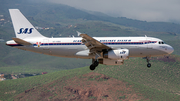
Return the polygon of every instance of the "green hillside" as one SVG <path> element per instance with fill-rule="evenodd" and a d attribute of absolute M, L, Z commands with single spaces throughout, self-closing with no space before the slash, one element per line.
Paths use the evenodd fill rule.
<path fill-rule="evenodd" d="M 126 61 L 124 65 L 118 66 L 110 66 L 100 65 L 94 72 L 100 73 L 124 82 L 126 82 L 133 88 L 136 93 L 136 94 L 140 94 L 143 98 L 145 101 L 145 99 L 161 101 L 176 101 L 180 100 L 180 88 L 179 84 L 180 84 L 179 78 L 180 76 L 179 72 L 180 70 L 178 66 L 180 65 L 180 61 L 172 62 L 170 62 L 172 60 L 175 58 L 180 58 L 178 57 L 170 57 L 168 61 L 168 62 L 164 62 L 162 58 L 158 60 L 157 61 L 155 57 L 151 62 L 152 64 L 152 68 L 148 68 L 147 69 L 145 60 L 143 60 L 139 58 L 132 58 Z M 58 84 L 59 83 L 52 83 L 58 80 L 62 82 L 62 83 L 65 82 L 75 76 L 79 78 L 81 78 L 83 74 L 84 75 L 91 72 L 88 67 L 82 67 L 84 68 L 79 68 L 75 69 L 58 71 L 59 72 L 54 72 L 49 74 L 20 79 L 14 80 L 9 80 L 0 82 L 0 96 L 1 94 L 0 100 L 5 100 L 10 99 L 12 100 L 14 96 L 24 92 L 26 90 L 33 88 L 37 89 L 42 90 L 43 85 L 51 83 L 50 84 L 52 85 L 48 85 L 52 88 Z M 56 90 L 60 90 L 61 86 L 59 87 L 60 88 L 50 92 L 54 94 Z M 62 87 L 66 85 L 70 85 L 74 86 L 71 84 L 63 84 Z M 46 93 L 46 88 L 43 88 Z M 94 82 L 93 80 L 92 78 L 92 82 Z M 56 96 L 52 96 L 52 98 L 54 97 Z M 81 83 L 78 84 L 81 85 Z"/>
<path fill-rule="evenodd" d="M 24 0 L 18 0 L 14 1 L 10 0 L 0 0 L 1 4 L 0 5 L 1 11 L 0 9 L 0 14 L 2 14 L 6 16 L 7 18 L 11 18 L 9 16 L 8 9 L 12 8 L 16 8 L 21 10 L 25 15 L 35 19 L 37 23 L 37 21 L 43 21 L 38 25 L 43 25 L 43 24 L 47 25 L 51 25 L 64 24 L 69 23 L 68 20 L 70 21 L 71 20 L 71 24 L 73 22 L 72 19 L 75 20 L 85 20 L 102 21 L 109 22 L 128 27 L 132 27 L 140 29 L 146 31 L 165 32 L 172 32 L 180 34 L 180 28 L 179 30 L 180 25 L 179 24 L 163 22 L 149 22 L 136 20 L 125 18 L 127 17 L 121 17 L 117 18 L 108 16 L 107 15 L 96 12 L 92 12 L 90 13 L 87 11 L 83 11 L 64 5 L 59 4 L 55 4 L 44 1 L 45 2 L 40 1 Z M 44 23 L 42 22 L 45 21 Z"/>

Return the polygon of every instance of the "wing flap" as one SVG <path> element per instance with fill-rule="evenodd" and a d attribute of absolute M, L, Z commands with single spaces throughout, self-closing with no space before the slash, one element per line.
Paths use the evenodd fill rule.
<path fill-rule="evenodd" d="M 32 45 L 32 43 L 26 41 L 19 38 L 11 38 L 17 43 L 23 45 Z"/>

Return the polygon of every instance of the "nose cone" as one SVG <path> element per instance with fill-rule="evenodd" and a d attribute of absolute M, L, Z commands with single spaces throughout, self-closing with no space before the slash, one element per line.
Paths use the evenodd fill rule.
<path fill-rule="evenodd" d="M 174 52 L 174 51 L 173 47 L 169 46 L 167 50 L 168 54 L 170 54 Z"/>

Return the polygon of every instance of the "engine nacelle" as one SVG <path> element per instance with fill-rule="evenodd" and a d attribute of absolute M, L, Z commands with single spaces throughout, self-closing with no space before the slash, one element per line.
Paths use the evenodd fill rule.
<path fill-rule="evenodd" d="M 123 65 L 124 61 L 125 60 L 114 60 L 108 59 L 102 58 L 104 59 L 100 59 L 98 60 L 100 64 L 109 65 Z"/>
<path fill-rule="evenodd" d="M 107 52 L 106 51 L 103 55 L 103 58 L 109 59 L 120 60 L 125 60 L 129 58 L 129 50 L 127 49 L 120 49 L 116 50 L 111 50 Z"/>

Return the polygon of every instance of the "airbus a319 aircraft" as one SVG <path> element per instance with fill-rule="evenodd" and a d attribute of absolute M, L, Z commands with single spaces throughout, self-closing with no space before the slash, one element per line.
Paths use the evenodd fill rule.
<path fill-rule="evenodd" d="M 9 9 L 10 14 L 12 21 L 16 37 L 17 38 L 12 38 L 13 40 L 8 41 L 7 40 L 6 45 L 14 47 L 20 49 L 34 52 L 49 55 L 61 57 L 75 58 L 92 59 L 92 63 L 90 66 L 90 70 L 94 70 L 98 65 L 98 64 L 111 65 L 122 65 L 127 58 L 132 57 L 146 57 L 147 61 L 147 67 L 151 68 L 151 64 L 149 63 L 150 57 L 162 56 L 170 54 L 175 50 L 169 45 L 165 44 L 163 40 L 156 38 L 150 37 L 144 36 L 146 37 L 91 37 L 86 34 L 83 34 L 79 32 L 78 33 L 80 37 L 71 37 L 53 38 L 49 38 L 42 35 L 37 31 L 34 27 L 24 16 L 18 9 Z"/>

